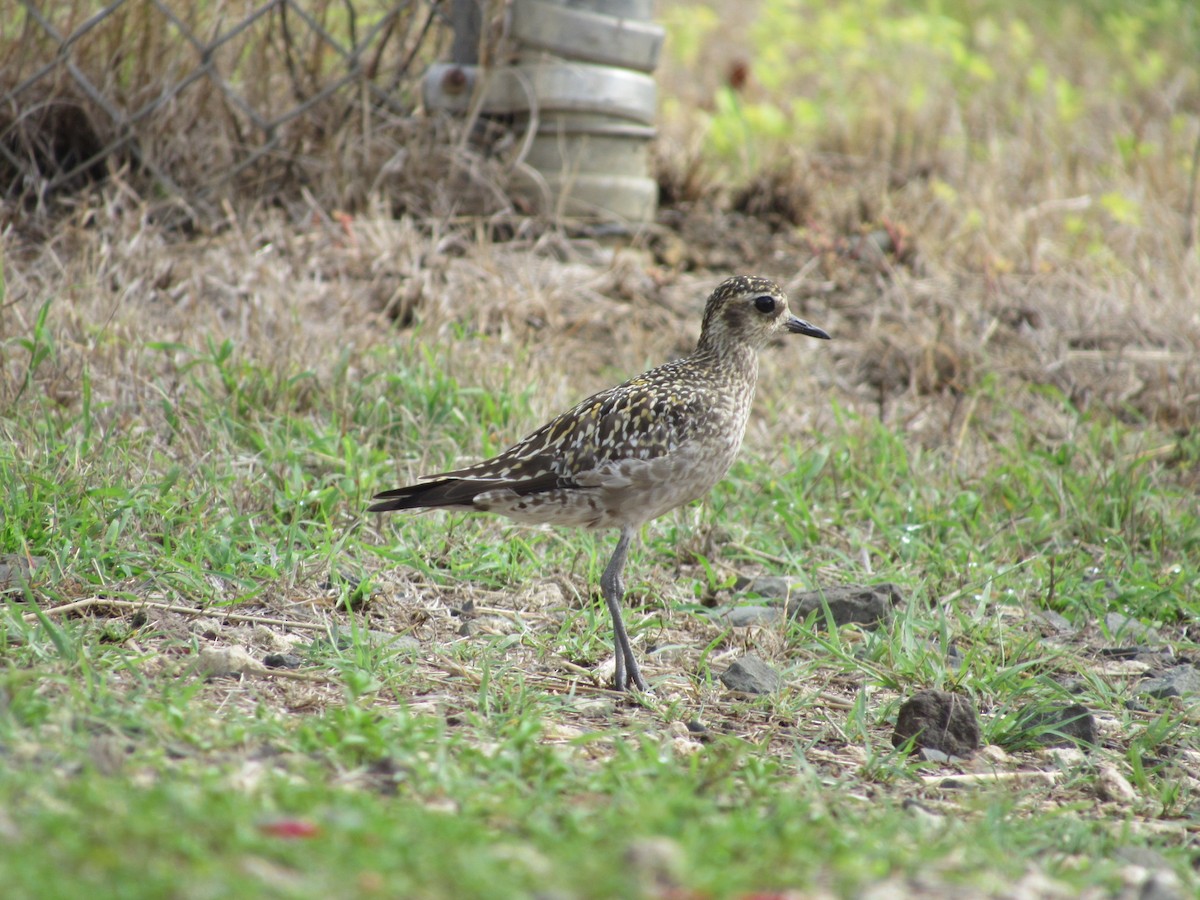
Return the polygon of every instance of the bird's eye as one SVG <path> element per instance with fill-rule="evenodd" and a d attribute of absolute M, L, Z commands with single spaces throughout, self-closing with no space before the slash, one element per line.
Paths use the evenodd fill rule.
<path fill-rule="evenodd" d="M 777 306 L 777 302 L 775 298 L 769 295 L 764 295 L 756 298 L 754 302 L 757 310 L 761 313 L 767 314 L 775 312 Z"/>

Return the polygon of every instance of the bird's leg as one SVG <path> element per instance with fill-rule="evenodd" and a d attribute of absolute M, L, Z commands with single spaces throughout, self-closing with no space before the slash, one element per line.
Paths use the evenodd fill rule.
<path fill-rule="evenodd" d="M 634 529 L 626 527 L 621 530 L 620 537 L 613 554 L 601 577 L 601 590 L 613 621 L 615 660 L 615 686 L 618 691 L 625 691 L 630 683 L 639 690 L 647 691 L 647 685 L 640 672 L 623 619 L 621 606 L 624 590 L 622 575 Z"/>

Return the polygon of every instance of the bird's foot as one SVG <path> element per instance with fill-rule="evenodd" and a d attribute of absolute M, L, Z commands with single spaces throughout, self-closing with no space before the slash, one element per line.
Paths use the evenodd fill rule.
<path fill-rule="evenodd" d="M 617 647 L 615 656 L 616 664 L 614 676 L 614 687 L 616 691 L 624 693 L 635 689 L 642 692 L 650 691 L 648 685 L 641 673 L 637 662 L 630 647 Z"/>

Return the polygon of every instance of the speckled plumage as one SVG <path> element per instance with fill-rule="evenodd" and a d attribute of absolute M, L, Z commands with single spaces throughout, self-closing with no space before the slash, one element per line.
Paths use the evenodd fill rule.
<path fill-rule="evenodd" d="M 495 457 L 470 466 L 426 477 L 422 483 L 378 493 L 370 512 L 420 508 L 464 509 L 501 514 L 520 522 L 621 529 L 621 538 L 600 583 L 614 621 L 618 690 L 626 689 L 626 676 L 637 688 L 646 689 L 620 616 L 624 559 L 633 533 L 642 524 L 707 493 L 727 471 L 741 445 L 757 382 L 759 350 L 777 333 L 785 330 L 828 340 L 827 333 L 789 314 L 785 294 L 770 279 L 739 275 L 723 282 L 707 299 L 699 342 L 692 355 L 653 369 L 618 386 L 589 397 Z"/>

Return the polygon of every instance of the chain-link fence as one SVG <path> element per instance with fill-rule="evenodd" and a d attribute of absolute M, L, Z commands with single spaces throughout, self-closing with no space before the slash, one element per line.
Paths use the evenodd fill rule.
<path fill-rule="evenodd" d="M 368 180 L 404 142 L 412 120 L 421 71 L 447 47 L 451 34 L 439 0 L 219 0 L 197 3 L 186 0 L 114 0 L 102 6 L 95 0 L 24 0 L 0 22 L 0 197 L 37 204 L 114 174 L 189 203 L 204 204 L 230 193 L 319 183 L 326 172 L 357 170 Z"/>

